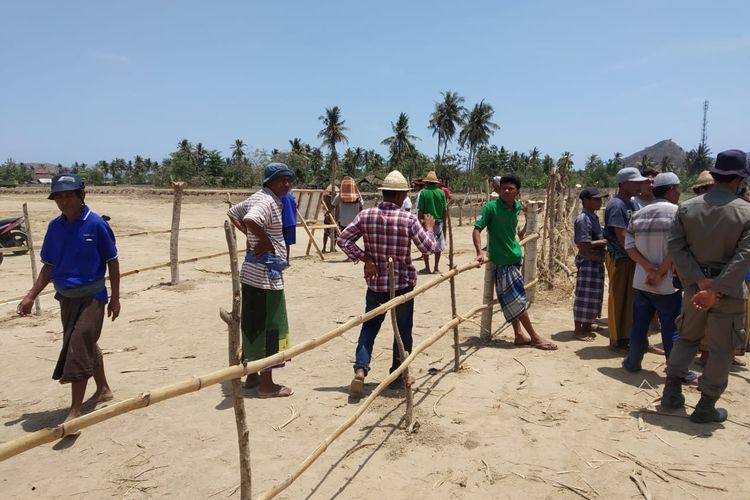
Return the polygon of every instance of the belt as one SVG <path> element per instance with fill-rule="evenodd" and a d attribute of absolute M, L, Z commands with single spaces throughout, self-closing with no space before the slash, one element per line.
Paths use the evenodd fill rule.
<path fill-rule="evenodd" d="M 700 266 L 700 268 L 703 274 L 708 278 L 713 278 L 717 277 L 721 273 L 723 269 L 721 268 L 716 268 L 708 266 Z"/>

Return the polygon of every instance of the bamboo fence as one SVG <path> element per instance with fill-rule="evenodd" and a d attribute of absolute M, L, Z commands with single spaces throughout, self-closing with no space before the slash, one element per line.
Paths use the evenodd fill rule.
<path fill-rule="evenodd" d="M 456 314 L 455 276 L 483 265 L 475 261 L 457 267 L 453 265 L 452 229 L 449 218 L 448 225 L 450 244 L 450 270 L 398 297 L 394 296 L 393 261 L 390 262 L 391 299 L 377 308 L 353 318 L 336 328 L 269 357 L 243 364 L 239 364 L 239 319 L 240 297 L 236 244 L 232 227 L 225 222 L 225 230 L 229 251 L 202 257 L 202 259 L 230 254 L 230 266 L 232 273 L 232 312 L 220 309 L 220 316 L 227 324 L 229 333 L 228 352 L 230 366 L 201 376 L 151 390 L 52 427 L 31 433 L 0 445 L 0 462 L 43 444 L 49 443 L 120 415 L 227 381 L 232 381 L 232 393 L 240 455 L 241 483 L 241 498 L 250 499 L 251 479 L 249 437 L 239 379 L 250 373 L 256 373 L 315 349 L 370 319 L 391 311 L 394 335 L 400 340 L 394 309 L 448 280 L 451 284 L 452 318 L 421 343 L 407 356 L 400 341 L 401 365 L 379 384 L 351 417 L 344 422 L 316 448 L 289 477 L 260 496 L 264 499 L 271 498 L 288 487 L 347 429 L 366 411 L 377 396 L 391 383 L 403 374 L 407 391 L 407 428 L 412 422 L 412 405 L 408 404 L 411 391 L 408 382 L 408 367 L 419 354 L 436 342 L 452 329 L 454 333 L 455 368 L 458 364 L 458 325 L 480 312 L 491 310 L 496 301 L 492 297 L 461 315 Z M 524 261 L 531 269 L 529 289 L 537 285 L 536 262 Z M 520 242 L 523 247 L 539 238 L 539 233 L 532 233 Z M 159 267 L 174 266 L 175 260 L 168 263 L 125 273 L 123 276 Z M 525 257 L 537 254 L 535 252 L 524 252 Z M 201 258 L 185 259 L 185 262 L 195 261 Z M 529 229 L 535 229 L 531 223 Z"/>
<path fill-rule="evenodd" d="M 257 372 L 289 360 L 324 344 L 342 335 L 349 330 L 412 299 L 417 296 L 461 273 L 481 266 L 478 262 L 472 262 L 443 273 L 429 282 L 417 287 L 410 292 L 399 296 L 366 313 L 353 318 L 336 328 L 317 337 L 310 339 L 271 356 L 242 365 L 236 365 L 170 385 L 154 389 L 66 422 L 57 426 L 40 430 L 23 436 L 0 445 L 0 462 L 37 446 L 51 442 L 122 414 L 202 389 L 209 386 Z"/>

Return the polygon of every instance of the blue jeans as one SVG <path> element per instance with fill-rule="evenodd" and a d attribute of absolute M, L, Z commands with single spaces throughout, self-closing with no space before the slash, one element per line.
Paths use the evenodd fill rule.
<path fill-rule="evenodd" d="M 661 334 L 666 358 L 668 359 L 674 342 L 678 339 L 679 333 L 675 322 L 681 311 L 682 292 L 677 292 L 667 295 L 656 294 L 639 290 L 635 290 L 633 309 L 633 321 L 630 339 L 630 349 L 629 354 L 622 363 L 627 370 L 635 372 L 641 370 L 641 363 L 648 346 L 648 340 L 647 335 L 651 321 L 655 313 L 657 314 L 661 325 Z"/>
<path fill-rule="evenodd" d="M 354 370 L 364 369 L 366 374 L 370 371 L 370 363 L 375 339 L 388 312 L 375 317 L 363 323 L 360 333 L 355 355 Z M 407 356 L 412 350 L 412 335 L 414 302 L 413 299 L 395 308 L 398 328 Z M 367 289 L 365 312 L 368 312 L 389 301 L 388 292 L 377 292 Z M 393 362 L 389 372 L 394 371 L 400 364 L 398 346 L 394 337 L 393 344 Z M 395 292 L 398 297 L 413 290 L 412 285 Z"/>

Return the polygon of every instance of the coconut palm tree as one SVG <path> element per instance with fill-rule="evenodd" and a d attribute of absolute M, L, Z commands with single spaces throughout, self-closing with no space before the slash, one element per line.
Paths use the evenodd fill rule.
<path fill-rule="evenodd" d="M 393 135 L 383 140 L 381 144 L 389 146 L 390 156 L 389 160 L 393 168 L 397 169 L 408 156 L 410 152 L 414 149 L 413 141 L 420 139 L 409 132 L 408 116 L 402 112 L 400 114 L 396 124 L 391 123 Z"/>
<path fill-rule="evenodd" d="M 469 176 L 473 168 L 476 157 L 476 152 L 479 147 L 488 144 L 490 138 L 497 129 L 501 128 L 497 124 L 491 121 L 493 117 L 494 113 L 492 106 L 482 100 L 480 103 L 476 104 L 467 117 L 465 124 L 459 135 L 458 142 L 461 147 L 468 149 L 467 168 L 467 177 Z"/>
<path fill-rule="evenodd" d="M 193 147 L 189 140 L 185 139 L 182 139 L 178 144 L 178 148 L 180 152 L 185 153 L 186 157 L 191 158 L 193 153 Z"/>
<path fill-rule="evenodd" d="M 304 147 L 303 142 L 300 138 L 295 138 L 293 139 L 288 141 L 290 145 L 291 150 L 289 150 L 293 153 L 302 155 L 304 151 Z"/>
<path fill-rule="evenodd" d="M 196 145 L 193 151 L 193 156 L 195 165 L 198 170 L 201 170 L 205 162 L 207 156 L 207 152 L 200 141 Z"/>
<path fill-rule="evenodd" d="M 433 136 L 438 135 L 438 140 L 437 159 L 440 164 L 446 153 L 448 145 L 455 135 L 458 127 L 464 125 L 467 113 L 466 109 L 462 104 L 466 100 L 455 92 L 447 91 L 440 94 L 443 96 L 443 101 L 435 104 L 435 109 L 430 117 L 429 127 L 433 132 Z M 443 148 L 441 155 L 441 143 Z"/>
<path fill-rule="evenodd" d="M 331 172 L 331 189 L 335 190 L 336 171 L 338 160 L 338 156 L 336 150 L 336 144 L 341 143 L 348 144 L 348 139 L 344 132 L 349 129 L 344 126 L 345 121 L 341 119 L 341 114 L 339 106 L 334 106 L 330 108 L 326 108 L 326 114 L 319 116 L 319 120 L 323 122 L 324 128 L 320 130 L 317 137 L 323 140 L 322 145 L 329 147 Z"/>
<path fill-rule="evenodd" d="M 236 139 L 234 143 L 231 147 L 232 152 L 232 156 L 231 156 L 233 163 L 238 164 L 245 160 L 246 156 L 245 151 L 246 144 L 240 139 Z"/>

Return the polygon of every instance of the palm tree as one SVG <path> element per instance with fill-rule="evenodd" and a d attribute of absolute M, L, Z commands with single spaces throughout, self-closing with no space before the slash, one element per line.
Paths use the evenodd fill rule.
<path fill-rule="evenodd" d="M 409 132 L 408 116 L 402 112 L 400 114 L 396 124 L 391 123 L 393 135 L 383 140 L 381 144 L 389 146 L 390 156 L 389 160 L 393 168 L 397 169 L 414 148 L 413 141 L 420 139 Z"/>
<path fill-rule="evenodd" d="M 178 148 L 180 152 L 184 153 L 186 157 L 191 158 L 193 153 L 193 147 L 189 140 L 185 139 L 182 139 L 178 144 Z"/>
<path fill-rule="evenodd" d="M 234 143 L 231 147 L 232 152 L 232 156 L 231 156 L 233 163 L 237 164 L 242 162 L 246 158 L 245 149 L 245 143 L 240 139 L 236 139 Z"/>
<path fill-rule="evenodd" d="M 320 130 L 317 137 L 324 140 L 321 145 L 329 147 L 331 171 L 331 190 L 335 191 L 336 172 L 338 157 L 336 150 L 336 144 L 342 142 L 348 145 L 348 139 L 344 133 L 348 128 L 344 126 L 345 121 L 341 119 L 341 114 L 338 105 L 331 108 L 326 108 L 326 114 L 318 117 L 323 122 L 324 128 Z"/>
<path fill-rule="evenodd" d="M 291 151 L 293 153 L 302 155 L 304 150 L 303 141 L 299 138 L 295 138 L 293 139 L 288 141 L 290 145 Z"/>
<path fill-rule="evenodd" d="M 455 92 L 447 91 L 441 93 L 443 97 L 443 101 L 435 104 L 435 109 L 430 117 L 429 127 L 433 132 L 433 136 L 438 135 L 438 140 L 437 159 L 440 164 L 445 156 L 448 145 L 455 135 L 458 127 L 464 125 L 467 113 L 466 108 L 461 104 L 466 100 Z M 443 147 L 442 156 L 440 151 L 441 143 Z"/>
<path fill-rule="evenodd" d="M 193 154 L 194 161 L 198 170 L 202 169 L 205 162 L 207 156 L 207 152 L 200 142 L 196 144 L 194 149 Z"/>
<path fill-rule="evenodd" d="M 476 157 L 476 152 L 479 147 L 488 144 L 490 138 L 494 132 L 500 128 L 497 124 L 491 121 L 493 117 L 494 113 L 492 106 L 482 100 L 480 103 L 476 104 L 468 116 L 464 127 L 459 135 L 458 141 L 461 147 L 468 148 L 469 155 L 467 161 L 467 177 L 469 176 L 473 168 Z"/>

